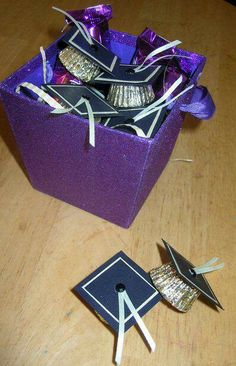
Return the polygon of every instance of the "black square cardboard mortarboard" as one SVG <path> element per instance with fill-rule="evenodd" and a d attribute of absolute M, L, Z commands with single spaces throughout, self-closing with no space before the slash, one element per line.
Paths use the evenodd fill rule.
<path fill-rule="evenodd" d="M 192 287 L 196 288 L 209 302 L 223 309 L 222 305 L 219 302 L 209 284 L 204 275 L 200 274 L 195 275 L 194 270 L 194 265 L 191 263 L 180 254 L 164 240 L 162 240 L 165 246 L 173 264 L 178 274 L 186 283 Z"/>
<path fill-rule="evenodd" d="M 91 46 L 85 39 L 82 34 L 76 26 L 73 26 L 65 35 L 61 40 L 66 43 L 81 52 L 88 57 L 99 66 L 103 69 L 112 74 L 117 72 L 120 62 L 118 56 L 113 53 L 100 43 L 91 36 L 93 43 Z"/>
<path fill-rule="evenodd" d="M 149 85 L 153 84 L 158 77 L 164 70 L 164 66 L 150 66 L 138 72 L 134 72 L 138 65 L 119 64 L 121 65 L 116 69 L 116 73 L 110 74 L 106 72 L 100 73 L 93 81 L 94 83 L 117 84 L 138 85 L 136 86 L 143 85 Z"/>
<path fill-rule="evenodd" d="M 140 128 L 148 138 L 153 138 L 156 134 L 164 121 L 167 113 L 167 108 L 165 107 L 147 115 L 135 122 L 133 118 L 141 112 L 141 110 L 133 109 L 127 109 L 126 116 L 124 110 L 122 110 L 121 115 L 119 109 L 119 115 L 114 117 L 102 118 L 100 123 L 108 127 L 120 129 L 123 131 L 135 134 L 135 131 L 131 128 L 125 125 L 134 125 Z"/>
<path fill-rule="evenodd" d="M 77 294 L 95 311 L 111 326 L 115 332 L 118 332 L 119 324 L 118 286 L 125 286 L 126 291 L 139 315 L 142 316 L 146 313 L 156 304 L 161 300 L 161 296 L 152 284 L 148 274 L 127 256 L 121 251 L 115 255 L 76 286 L 73 290 Z M 125 331 L 126 331 L 137 322 L 131 314 L 127 306 L 125 308 Z"/>
<path fill-rule="evenodd" d="M 80 106 L 75 107 L 79 101 L 81 97 L 82 97 L 88 100 L 92 108 L 94 117 L 96 118 L 104 116 L 111 116 L 118 115 L 118 111 L 112 106 L 109 103 L 102 94 L 94 89 L 88 88 L 83 85 L 75 85 L 55 84 L 57 85 L 44 84 L 43 86 L 49 93 L 49 94 L 58 99 L 64 105 L 69 108 L 74 108 L 70 111 L 73 113 L 82 116 L 86 118 L 88 115 L 88 111 L 84 103 L 79 105 Z"/>

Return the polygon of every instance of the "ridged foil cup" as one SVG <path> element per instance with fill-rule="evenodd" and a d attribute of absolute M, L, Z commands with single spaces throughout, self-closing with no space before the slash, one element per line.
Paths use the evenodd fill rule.
<path fill-rule="evenodd" d="M 107 99 L 113 106 L 126 108 L 131 107 L 141 107 L 146 105 L 150 103 L 155 99 L 155 95 L 153 89 L 151 85 L 139 86 L 134 85 L 130 85 L 112 84 L 110 87 L 108 94 Z"/>
<path fill-rule="evenodd" d="M 179 277 L 173 265 L 170 263 L 161 266 L 150 271 L 150 276 L 153 283 L 156 288 L 167 301 L 171 304 L 177 309 L 182 312 L 186 312 L 190 310 L 194 302 L 200 294 L 200 292 L 194 288 L 185 283 L 182 278 Z"/>
<path fill-rule="evenodd" d="M 88 82 L 92 80 L 99 74 L 100 70 L 99 66 L 97 65 L 87 57 L 72 47 L 68 46 L 59 53 L 59 58 L 61 62 L 68 71 L 73 75 L 79 79 L 85 82 Z"/>

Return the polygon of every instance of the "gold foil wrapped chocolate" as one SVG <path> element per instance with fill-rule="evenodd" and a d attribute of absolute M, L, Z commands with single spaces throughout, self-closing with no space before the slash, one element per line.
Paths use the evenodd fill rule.
<path fill-rule="evenodd" d="M 177 309 L 182 312 L 186 312 L 189 311 L 193 304 L 200 294 L 200 291 L 190 286 L 179 277 L 174 267 L 170 262 L 161 266 L 150 271 L 150 276 L 153 283 L 156 288 L 167 301 Z"/>
<path fill-rule="evenodd" d="M 153 89 L 151 85 L 138 86 L 134 85 L 112 84 L 110 87 L 108 94 L 107 99 L 110 103 L 116 107 L 121 108 L 125 108 L 132 107 L 130 108 L 138 107 L 142 107 L 150 103 L 155 99 L 155 95 Z"/>
<path fill-rule="evenodd" d="M 88 82 L 92 80 L 99 74 L 100 70 L 99 66 L 97 65 L 87 57 L 72 47 L 68 46 L 59 53 L 59 58 L 61 62 L 68 71 L 73 75 L 79 79 L 85 82 Z"/>

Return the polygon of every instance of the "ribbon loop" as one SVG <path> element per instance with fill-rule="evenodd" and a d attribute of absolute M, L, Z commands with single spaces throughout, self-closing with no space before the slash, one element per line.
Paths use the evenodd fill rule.
<path fill-rule="evenodd" d="M 215 111 L 215 105 L 213 100 L 207 88 L 203 86 L 197 86 L 194 91 L 192 99 L 190 103 L 188 104 L 182 104 L 180 108 L 181 111 L 188 112 L 190 113 L 197 118 L 206 120 L 212 117 Z"/>

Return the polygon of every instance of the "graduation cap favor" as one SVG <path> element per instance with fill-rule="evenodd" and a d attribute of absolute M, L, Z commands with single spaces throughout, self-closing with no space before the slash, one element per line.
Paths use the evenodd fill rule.
<path fill-rule="evenodd" d="M 77 21 L 72 15 L 58 8 L 54 7 L 52 8 L 60 12 L 70 19 L 75 24 L 63 37 L 61 41 L 69 46 L 62 50 L 59 56 L 60 60 L 69 72 L 83 81 L 87 82 L 93 79 L 102 69 L 110 73 L 115 73 L 120 63 L 120 59 L 113 53 L 91 36 L 85 25 L 81 22 Z"/>
<path fill-rule="evenodd" d="M 153 138 L 161 126 L 168 112 L 168 107 L 174 101 L 193 87 L 193 85 L 189 86 L 178 94 L 171 98 L 172 93 L 178 88 L 182 81 L 182 76 L 180 76 L 165 92 L 162 96 L 144 108 L 118 108 L 119 115 L 112 118 L 103 118 L 100 123 L 105 126 L 117 129 L 134 134 L 138 135 L 140 137 L 149 138 Z"/>
<path fill-rule="evenodd" d="M 115 106 L 120 108 L 137 107 L 144 106 L 150 103 L 155 99 L 155 95 L 152 86 L 153 83 L 164 70 L 164 66 L 152 66 L 139 70 L 137 65 L 127 65 L 121 64 L 117 70 L 117 74 L 113 75 L 104 72 L 95 77 L 94 82 L 99 83 L 111 84 L 108 94 L 107 98 L 109 102 Z"/>
<path fill-rule="evenodd" d="M 139 71 L 137 65 L 124 64 L 120 64 L 116 71 L 116 74 L 111 75 L 110 73 L 106 72 L 102 72 L 94 78 L 94 83 L 105 84 L 110 84 L 110 83 L 114 84 L 137 85 L 147 85 L 152 84 L 163 71 L 164 71 L 164 67 L 160 65 L 156 66 L 150 66 Z"/>
<path fill-rule="evenodd" d="M 153 83 L 164 70 L 164 66 L 158 65 L 153 66 L 153 62 L 146 64 L 148 61 L 161 52 L 181 43 L 181 42 L 177 40 L 156 49 L 148 55 L 146 57 L 141 65 L 128 65 L 122 64 L 117 69 L 117 74 L 113 73 L 112 77 L 106 73 L 102 73 L 94 78 L 94 82 L 105 83 L 111 83 L 111 85 L 107 97 L 110 103 L 117 107 L 122 108 L 146 106 L 152 102 L 155 98 L 155 94 L 153 90 Z"/>
<path fill-rule="evenodd" d="M 44 84 L 43 88 L 48 91 L 48 93 L 56 98 L 56 100 L 60 102 L 61 108 L 54 109 L 51 113 L 56 114 L 62 114 L 66 113 L 71 112 L 75 114 L 89 119 L 89 143 L 95 148 L 95 119 L 104 116 L 110 116 L 118 114 L 117 110 L 108 103 L 105 99 L 103 95 L 97 90 L 93 88 L 88 88 L 83 85 L 71 85 L 60 84 L 56 85 Z"/>
<path fill-rule="evenodd" d="M 165 118 L 167 112 L 167 108 L 162 108 L 147 115 L 140 116 L 140 120 L 139 118 L 136 122 L 136 118 L 142 110 L 137 110 L 135 109 L 127 111 L 126 116 L 122 110 L 122 115 L 116 116 L 114 117 L 102 118 L 100 123 L 105 126 L 124 131 L 132 134 L 136 134 L 138 136 L 146 138 L 153 138 L 161 126 Z"/>
<path fill-rule="evenodd" d="M 97 118 L 104 116 L 113 116 L 118 115 L 118 111 L 112 106 L 109 103 L 105 98 L 99 91 L 94 88 L 89 88 L 83 85 L 61 84 L 49 85 L 51 84 L 44 84 L 43 87 L 47 90 L 49 94 L 55 97 L 61 104 L 67 108 L 70 108 L 72 113 L 79 115 L 85 118 L 89 117 L 88 116 L 88 110 L 85 103 L 80 103 L 81 98 L 88 101 L 90 103 L 94 117 Z"/>
<path fill-rule="evenodd" d="M 124 333 L 132 326 L 137 324 L 142 332 L 152 351 L 155 349 L 155 344 L 151 336 L 141 318 L 145 314 L 156 304 L 160 301 L 161 297 L 159 293 L 152 284 L 147 273 L 121 251 L 115 255 L 81 282 L 73 289 L 95 312 L 99 314 L 104 320 L 118 335 L 116 354 L 116 363 L 120 365 L 123 346 Z"/>
<path fill-rule="evenodd" d="M 165 246 L 168 254 L 170 256 L 171 262 L 163 265 L 150 271 L 150 276 L 153 283 L 156 288 L 166 300 L 179 310 L 186 313 L 191 307 L 198 296 L 203 295 L 210 303 L 223 309 L 206 279 L 203 274 L 209 272 L 222 268 L 224 265 L 223 263 L 215 266 L 211 265 L 218 261 L 218 258 L 213 258 L 202 266 L 198 266 L 196 267 L 186 259 L 165 241 L 163 240 Z"/>

